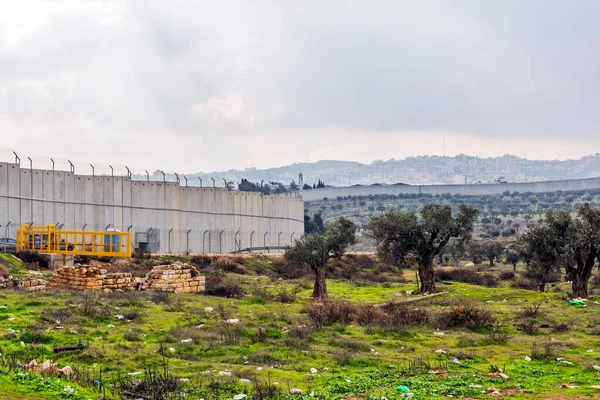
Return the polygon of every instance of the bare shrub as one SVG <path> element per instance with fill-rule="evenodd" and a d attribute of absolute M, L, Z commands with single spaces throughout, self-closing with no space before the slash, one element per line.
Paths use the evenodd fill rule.
<path fill-rule="evenodd" d="M 292 303 L 296 301 L 297 292 L 295 288 L 288 290 L 282 286 L 275 295 L 275 300 L 282 303 Z"/>
<path fill-rule="evenodd" d="M 392 303 L 387 303 L 381 306 L 382 311 L 387 317 L 382 325 L 392 328 L 401 329 L 411 326 L 417 326 L 427 324 L 430 319 L 428 312 L 422 308 L 414 307 L 401 303 Z"/>
<path fill-rule="evenodd" d="M 520 331 L 526 334 L 531 335 L 537 335 L 539 332 L 539 327 L 534 320 L 528 320 L 521 323 L 515 325 L 515 328 Z"/>
<path fill-rule="evenodd" d="M 555 357 L 554 347 L 551 342 L 547 342 L 541 347 L 536 343 L 532 343 L 531 358 L 534 360 L 548 362 L 554 361 Z"/>
<path fill-rule="evenodd" d="M 440 313 L 437 319 L 439 325 L 447 328 L 462 327 L 473 330 L 476 329 L 488 329 L 492 328 L 496 321 L 495 317 L 491 313 L 490 311 L 484 308 L 473 301 L 468 299 L 463 299 L 459 302 L 455 302 L 451 307 L 449 311 Z"/>
<path fill-rule="evenodd" d="M 10 267 L 2 263 L 0 263 L 0 277 L 4 277 L 5 278 L 9 276 L 10 274 Z"/>
<path fill-rule="evenodd" d="M 424 325 L 430 321 L 429 313 L 424 308 L 413 307 L 406 304 L 390 302 L 378 307 L 371 305 L 367 305 L 359 307 L 356 314 L 356 319 L 358 323 L 362 325 L 373 326 L 389 329 L 404 329 L 408 327 Z"/>
<path fill-rule="evenodd" d="M 483 342 L 487 345 L 503 345 L 507 343 L 511 337 L 512 336 L 508 333 L 503 331 L 494 331 L 487 335 Z"/>
<path fill-rule="evenodd" d="M 551 332 L 558 333 L 566 332 L 568 331 L 570 327 L 569 324 L 563 323 L 560 323 L 553 325 L 551 329 L 553 331 Z"/>
<path fill-rule="evenodd" d="M 174 294 L 171 292 L 157 290 L 159 291 L 153 291 L 151 296 L 151 300 L 155 303 L 169 304 L 173 300 Z"/>
<path fill-rule="evenodd" d="M 531 290 L 537 291 L 539 288 L 539 284 L 538 284 L 533 280 L 527 278 L 521 277 L 517 277 L 512 283 L 511 285 L 513 288 Z"/>
<path fill-rule="evenodd" d="M 516 274 L 512 271 L 502 271 L 499 276 L 499 279 L 502 280 L 511 280 L 515 279 Z"/>
<path fill-rule="evenodd" d="M 471 269 L 461 268 L 440 268 L 435 271 L 436 276 L 436 280 L 441 281 L 446 280 L 487 286 L 492 287 L 497 286 L 498 282 L 497 278 L 492 273 L 479 273 Z"/>
<path fill-rule="evenodd" d="M 591 283 L 592 288 L 596 288 L 594 289 L 600 288 L 600 274 L 595 274 L 592 276 Z"/>
<path fill-rule="evenodd" d="M 334 300 L 330 300 L 325 302 L 313 305 L 308 308 L 308 315 L 318 328 L 325 325 L 331 325 L 335 323 L 344 324 L 350 323 L 353 319 L 356 312 L 356 307 L 349 303 Z"/>
<path fill-rule="evenodd" d="M 142 340 L 141 331 L 136 328 L 132 328 L 128 330 L 123 334 L 124 339 L 131 342 L 137 342 Z"/>
<path fill-rule="evenodd" d="M 339 338 L 334 337 L 329 341 L 329 345 L 357 352 L 361 351 L 366 352 L 370 351 L 370 347 L 368 344 L 358 340 L 353 339 Z"/>
<path fill-rule="evenodd" d="M 541 317 L 544 313 L 541 309 L 541 304 L 537 303 L 539 304 L 536 304 L 530 305 L 517 312 L 517 317 L 520 318 L 530 318 L 534 319 L 538 317 Z"/>
<path fill-rule="evenodd" d="M 206 268 L 210 266 L 214 258 L 214 257 L 208 255 L 202 254 L 198 255 L 196 255 L 191 258 L 191 262 L 197 269 L 201 270 Z"/>
<path fill-rule="evenodd" d="M 229 298 L 240 298 L 244 296 L 244 289 L 235 281 L 230 278 L 225 277 L 223 273 L 214 273 L 206 275 L 206 288 L 205 293 L 210 295 Z"/>

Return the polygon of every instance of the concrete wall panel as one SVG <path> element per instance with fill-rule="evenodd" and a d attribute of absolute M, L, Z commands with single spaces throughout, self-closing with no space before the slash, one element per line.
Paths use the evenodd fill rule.
<path fill-rule="evenodd" d="M 183 187 L 175 182 L 161 182 L 131 181 L 128 177 L 116 176 L 85 176 L 63 171 L 30 170 L 15 164 L 1 163 L 0 168 L 0 224 L 12 223 L 8 236 L 13 237 L 20 223 L 31 222 L 32 216 L 35 223 L 42 225 L 61 223 L 65 229 L 105 230 L 108 225 L 124 231 L 131 227 L 132 233 L 149 233 L 152 250 L 158 252 L 219 252 L 229 252 L 252 246 L 277 245 L 278 234 L 288 236 L 293 225 L 298 237 L 303 233 L 303 206 L 297 207 L 296 203 L 303 203 L 294 194 L 282 196 L 263 196 L 259 193 L 229 192 L 225 188 L 205 187 Z M 290 226 L 289 218 L 297 219 Z"/>

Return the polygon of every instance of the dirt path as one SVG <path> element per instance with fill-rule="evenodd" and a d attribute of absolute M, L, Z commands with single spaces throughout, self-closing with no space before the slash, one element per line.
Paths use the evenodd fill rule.
<path fill-rule="evenodd" d="M 426 299 L 438 296 L 449 293 L 448 291 L 443 291 L 441 292 L 434 293 L 432 294 L 428 294 L 424 295 L 396 301 L 393 302 L 395 303 L 409 303 Z M 380 304 L 375 304 L 376 307 L 383 305 L 387 303 L 382 303 Z"/>

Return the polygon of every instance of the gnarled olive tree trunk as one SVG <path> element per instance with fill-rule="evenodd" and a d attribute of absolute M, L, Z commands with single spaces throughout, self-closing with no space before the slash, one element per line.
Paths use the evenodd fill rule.
<path fill-rule="evenodd" d="M 326 276 L 327 266 L 312 268 L 315 273 L 315 281 L 314 288 L 312 296 L 313 299 L 327 299 L 328 297 L 326 282 Z"/>
<path fill-rule="evenodd" d="M 421 286 L 419 290 L 420 293 L 432 293 L 436 291 L 435 284 L 435 276 L 433 266 L 433 258 L 428 258 L 419 263 L 419 277 Z"/>

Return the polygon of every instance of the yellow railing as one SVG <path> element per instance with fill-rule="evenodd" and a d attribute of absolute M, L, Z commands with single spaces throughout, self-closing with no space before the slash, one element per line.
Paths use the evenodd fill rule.
<path fill-rule="evenodd" d="M 129 232 L 107 231 L 77 231 L 57 230 L 55 225 L 41 226 L 31 226 L 23 223 L 17 231 L 16 239 L 17 245 L 17 251 L 32 251 L 48 253 L 75 255 L 119 257 L 131 257 L 132 249 L 132 234 Z"/>

